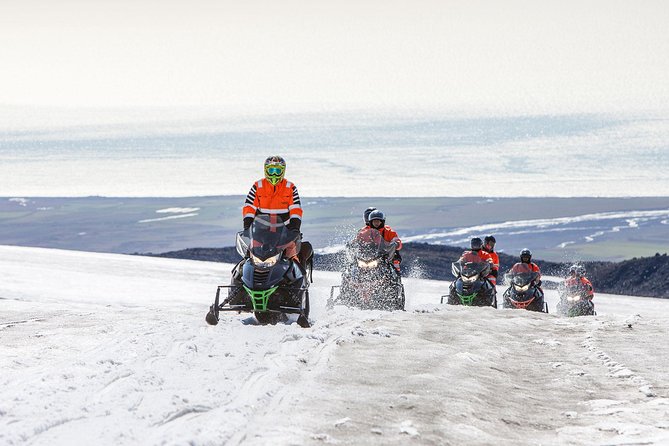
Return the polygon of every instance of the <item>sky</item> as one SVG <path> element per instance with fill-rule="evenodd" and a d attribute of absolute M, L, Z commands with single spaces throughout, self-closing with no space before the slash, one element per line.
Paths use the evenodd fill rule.
<path fill-rule="evenodd" d="M 372 108 L 389 109 L 465 109 L 537 112 L 590 111 L 660 108 L 669 101 L 669 39 L 665 36 L 669 18 L 669 3 L 662 1 L 504 1 L 341 1 L 226 1 L 122 0 L 113 2 L 96 0 L 0 0 L 0 105 L 78 107 L 202 106 L 246 110 L 283 110 Z"/>

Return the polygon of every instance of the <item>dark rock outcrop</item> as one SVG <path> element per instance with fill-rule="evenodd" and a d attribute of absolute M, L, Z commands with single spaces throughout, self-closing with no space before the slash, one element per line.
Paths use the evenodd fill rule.
<path fill-rule="evenodd" d="M 620 262 L 584 262 L 588 277 L 592 282 L 596 292 L 641 296 L 669 298 L 669 255 L 659 253 L 652 257 L 636 258 Z M 406 243 L 402 251 L 404 273 L 409 273 L 411 268 L 419 266 L 423 278 L 449 281 L 453 279 L 451 272 L 451 263 L 457 260 L 463 252 L 463 248 L 422 243 Z M 230 263 L 236 263 L 241 259 L 233 246 L 223 248 L 194 248 L 157 254 L 149 253 L 141 255 Z M 345 260 L 343 253 L 315 255 L 314 266 L 318 270 L 339 271 Z M 570 265 L 533 259 L 540 267 L 544 275 L 565 276 Z M 509 270 L 519 259 L 515 256 L 499 253 L 501 273 Z"/>

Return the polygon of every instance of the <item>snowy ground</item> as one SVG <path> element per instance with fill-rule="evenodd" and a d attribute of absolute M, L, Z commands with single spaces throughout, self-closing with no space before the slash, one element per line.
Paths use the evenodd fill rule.
<path fill-rule="evenodd" d="M 227 282 L 229 265 L 176 260 L 15 247 L 0 247 L 0 443 L 42 445 L 101 444 L 105 445 L 336 444 L 487 444 L 661 445 L 669 443 L 669 393 L 666 370 L 669 359 L 669 300 L 596 295 L 598 317 L 570 319 L 515 310 L 447 307 L 438 303 L 447 283 L 406 279 L 409 311 L 396 313 L 368 312 L 338 308 L 328 314 L 323 306 L 331 285 L 338 282 L 338 274 L 317 272 L 312 293 L 312 329 L 300 329 L 295 323 L 261 327 L 252 324 L 253 318 L 243 315 L 227 315 L 216 328 L 205 325 L 204 316 L 217 284 Z M 555 303 L 555 292 L 547 291 L 552 311 Z"/>

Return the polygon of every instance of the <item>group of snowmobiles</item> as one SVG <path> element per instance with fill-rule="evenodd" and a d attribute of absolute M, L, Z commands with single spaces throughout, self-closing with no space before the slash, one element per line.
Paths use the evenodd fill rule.
<path fill-rule="evenodd" d="M 289 320 L 288 315 L 297 314 L 297 324 L 303 327 L 309 327 L 309 286 L 312 282 L 313 260 L 313 250 L 309 242 L 301 242 L 301 234 L 290 231 L 279 215 L 257 214 L 249 230 L 236 233 L 236 248 L 242 259 L 233 269 L 231 285 L 218 285 L 214 301 L 206 316 L 206 323 L 216 326 L 222 312 L 252 312 L 259 324 L 273 324 Z M 342 285 L 333 287 L 327 304 L 331 309 L 336 303 L 363 309 L 405 310 L 405 294 L 400 273 L 391 263 L 397 247 L 396 243 L 386 241 L 378 230 L 367 227 L 357 233 L 354 239 L 348 243 L 345 254 L 346 264 L 342 273 Z M 299 243 L 298 262 L 288 258 L 283 253 L 291 242 Z M 340 292 L 335 295 L 336 288 Z"/>
<path fill-rule="evenodd" d="M 309 286 L 312 282 L 313 250 L 309 242 L 302 242 L 300 233 L 289 230 L 280 216 L 259 214 L 255 218 L 249 230 L 239 232 L 236 237 L 236 249 L 243 259 L 233 268 L 231 284 L 218 286 L 214 301 L 205 317 L 208 324 L 217 325 L 221 312 L 252 312 L 259 324 L 274 324 L 288 321 L 291 314 L 297 315 L 297 325 L 309 328 Z M 354 239 L 347 243 L 341 285 L 332 287 L 326 307 L 331 308 L 337 304 L 363 309 L 404 310 L 406 298 L 400 272 L 392 263 L 397 244 L 385 240 L 377 229 L 366 227 L 359 231 Z M 496 286 L 488 279 L 491 266 L 490 262 L 469 262 L 462 259 L 451 264 L 455 279 L 450 286 L 448 295 L 442 296 L 451 305 L 498 307 Z M 517 263 L 505 276 L 508 287 L 503 294 L 502 307 L 522 309 L 548 313 L 548 307 L 536 273 L 524 263 Z M 577 286 L 561 288 L 558 312 L 567 316 L 592 315 L 595 309 L 586 293 Z M 288 258 L 283 253 L 292 242 L 299 244 L 299 262 Z"/>
<path fill-rule="evenodd" d="M 449 289 L 449 294 L 442 296 L 442 304 L 446 298 L 447 304 L 453 305 L 498 307 L 496 286 L 488 279 L 491 266 L 489 262 L 467 262 L 462 260 L 452 263 L 452 273 L 455 278 Z M 545 301 L 538 272 L 532 270 L 528 263 L 516 263 L 505 276 L 505 281 L 508 286 L 502 296 L 502 307 L 506 309 L 524 309 L 530 311 L 548 313 L 548 305 Z M 569 317 L 591 315 L 596 315 L 592 301 L 592 297 L 587 287 L 579 281 L 566 281 L 558 286 L 558 293 L 560 300 L 557 305 L 558 314 Z M 583 267 L 576 265 L 569 270 L 575 270 Z"/>

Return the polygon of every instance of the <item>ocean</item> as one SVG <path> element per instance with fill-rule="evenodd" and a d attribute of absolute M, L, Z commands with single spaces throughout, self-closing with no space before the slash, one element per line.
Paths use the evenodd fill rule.
<path fill-rule="evenodd" d="M 669 113 L 528 115 L 524 116 L 460 116 L 444 113 L 405 113 L 361 112 L 236 115 L 199 111 L 133 110 L 77 111 L 23 109 L 15 113 L 6 108 L 0 110 L 0 197 L 62 196 L 175 197 L 246 194 L 252 182 L 262 176 L 262 163 L 266 156 L 277 154 L 287 159 L 287 178 L 298 184 L 301 195 L 308 197 L 440 197 L 482 196 L 487 197 L 606 197 L 669 196 Z"/>

